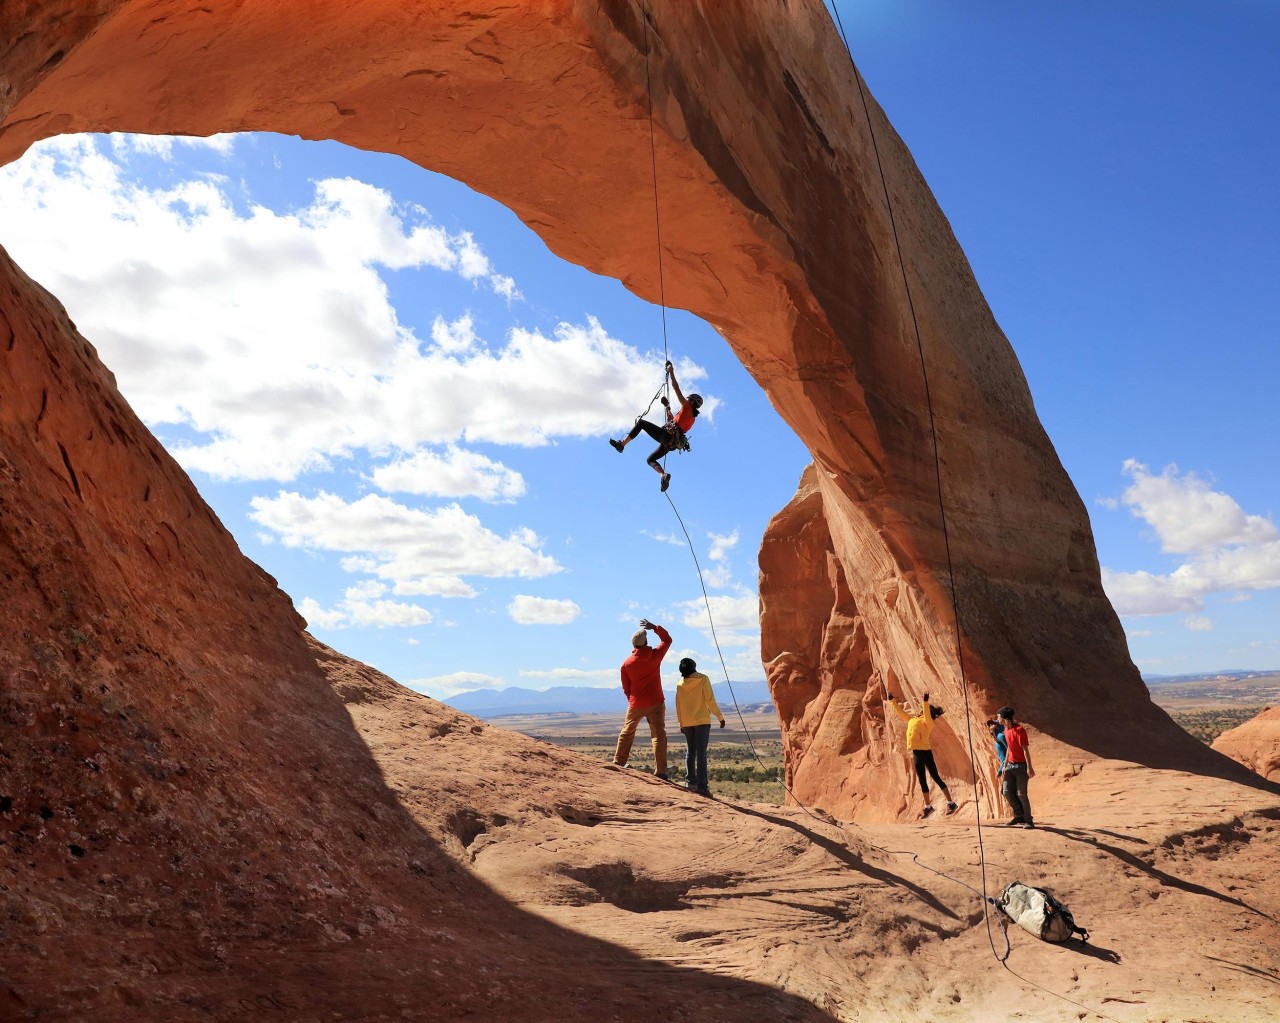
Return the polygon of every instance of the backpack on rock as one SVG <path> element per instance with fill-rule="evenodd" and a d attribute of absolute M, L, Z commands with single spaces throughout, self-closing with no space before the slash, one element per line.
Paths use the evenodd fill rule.
<path fill-rule="evenodd" d="M 998 899 L 992 900 L 1001 911 L 1017 924 L 1040 939 L 1051 942 L 1065 942 L 1078 933 L 1083 941 L 1088 942 L 1088 931 L 1076 925 L 1070 910 L 1045 889 L 1032 887 L 1016 881 L 1009 884 Z"/>

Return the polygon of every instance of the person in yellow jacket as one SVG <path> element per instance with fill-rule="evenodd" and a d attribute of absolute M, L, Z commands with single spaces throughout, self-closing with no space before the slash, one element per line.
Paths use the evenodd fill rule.
<path fill-rule="evenodd" d="M 680 660 L 678 669 L 682 677 L 676 688 L 676 706 L 678 721 L 687 744 L 686 772 L 687 788 L 702 795 L 709 795 L 707 760 L 712 714 L 718 719 L 720 728 L 725 728 L 725 720 L 717 705 L 709 677 L 696 671 L 696 661 L 687 657 Z"/>
<path fill-rule="evenodd" d="M 910 714 L 892 695 L 884 683 L 884 692 L 888 701 L 900 718 L 907 722 L 906 740 L 913 757 L 915 769 L 925 803 L 921 817 L 927 817 L 935 811 L 930 799 L 927 775 L 932 777 L 947 799 L 946 812 L 949 816 L 958 809 L 957 804 L 951 799 L 948 787 L 939 774 L 931 747 L 931 735 L 936 718 L 942 715 L 944 709 L 930 705 L 928 693 L 923 694 L 920 712 L 915 715 Z"/>

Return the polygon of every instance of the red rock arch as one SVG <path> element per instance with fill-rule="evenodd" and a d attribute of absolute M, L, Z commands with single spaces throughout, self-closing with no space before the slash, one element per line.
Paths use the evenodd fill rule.
<path fill-rule="evenodd" d="M 657 300 L 644 52 L 649 38 L 664 227 L 666 301 L 702 316 L 720 331 L 815 458 L 796 500 L 773 524 L 761 555 L 764 658 L 792 751 L 791 780 L 801 798 L 871 818 L 905 809 L 908 781 L 867 680 L 878 671 L 911 697 L 930 689 L 949 709 L 953 733 L 964 734 L 958 648 L 962 651 L 973 720 L 1010 701 L 1046 737 L 1041 770 L 1098 754 L 1156 761 L 1207 756 L 1150 703 L 1103 590 L 1087 514 L 1037 419 L 1025 380 L 944 218 L 903 145 L 874 103 L 865 117 L 848 60 L 819 1 L 699 4 L 654 0 L 648 36 L 637 0 L 509 2 L 221 3 L 195 8 L 170 2 L 5 4 L 0 49 L 0 161 L 13 159 L 36 139 L 71 130 L 188 133 L 270 130 L 390 152 L 462 180 L 511 208 L 562 257 L 617 278 L 638 295 Z M 73 339 L 76 361 L 58 360 L 67 432 L 56 443 L 29 428 L 43 410 L 10 402 L 7 441 L 53 468 L 41 480 L 62 509 L 48 527 L 70 536 L 114 522 L 126 583 L 154 603 L 187 601 L 176 575 L 190 551 L 227 542 L 193 496 L 158 540 L 172 559 L 156 570 L 151 546 L 121 512 L 124 482 L 145 476 L 158 446 L 132 426 L 129 443 L 103 444 L 104 411 L 120 401 L 95 358 Z M 870 131 L 874 126 L 928 368 L 961 626 L 957 645 L 921 363 Z M 261 618 L 247 568 L 226 621 Z M 31 285 L 10 268 L 6 316 L 14 321 Z M 945 773 L 962 778 L 969 768 L 961 742 L 939 749 Z M 66 500 L 62 467 L 94 465 L 90 483 Z M 281 606 L 270 628 L 297 633 L 297 621 Z M 114 601 L 111 579 L 97 583 L 104 606 Z"/>

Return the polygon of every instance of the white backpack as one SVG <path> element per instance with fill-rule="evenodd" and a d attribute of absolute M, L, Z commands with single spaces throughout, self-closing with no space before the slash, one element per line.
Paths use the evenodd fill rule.
<path fill-rule="evenodd" d="M 1048 890 L 1029 886 L 1016 881 L 1009 884 L 995 903 L 1010 919 L 1038 938 L 1051 942 L 1064 942 L 1078 933 L 1083 941 L 1088 941 L 1088 931 L 1076 925 L 1069 909 L 1055 898 Z"/>

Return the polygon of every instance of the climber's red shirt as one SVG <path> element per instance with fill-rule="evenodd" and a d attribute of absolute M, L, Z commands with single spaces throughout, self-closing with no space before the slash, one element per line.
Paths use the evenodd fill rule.
<path fill-rule="evenodd" d="M 1007 744 L 1007 763 L 1027 763 L 1028 736 L 1024 728 L 1020 725 L 1006 725 L 1003 733 Z"/>

